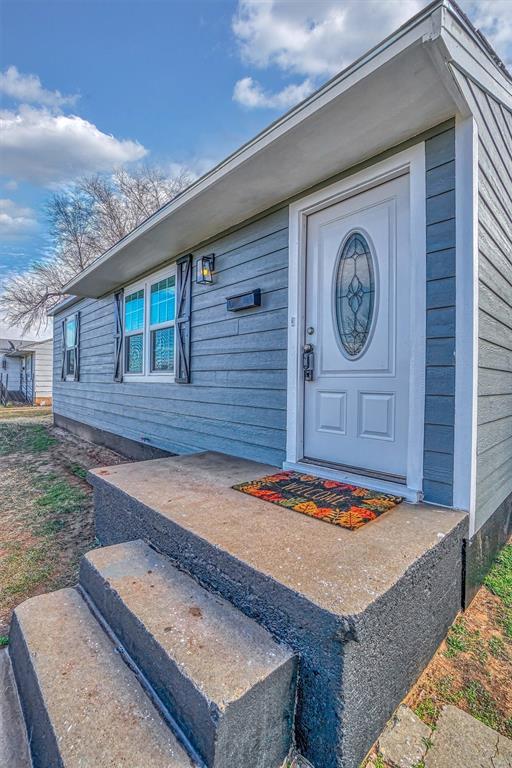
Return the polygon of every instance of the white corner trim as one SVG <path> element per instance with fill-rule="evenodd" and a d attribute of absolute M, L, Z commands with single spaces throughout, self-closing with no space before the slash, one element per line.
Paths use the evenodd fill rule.
<path fill-rule="evenodd" d="M 409 416 L 407 485 L 423 495 L 424 434 L 425 426 L 426 326 L 426 173 L 425 144 L 421 143 L 413 148 L 409 169 L 410 179 L 410 237 L 412 262 L 411 267 L 410 349 L 411 353 L 409 388 Z"/>
<path fill-rule="evenodd" d="M 477 125 L 473 117 L 457 118 L 455 135 L 456 147 L 456 373 L 455 398 L 454 471 L 454 489 L 453 506 L 470 513 L 470 536 L 475 531 L 477 441 L 478 346 L 478 134 Z"/>
<path fill-rule="evenodd" d="M 411 306 L 416 309 L 411 318 L 412 331 L 409 406 L 409 456 L 407 470 L 407 486 L 400 486 L 404 497 L 416 501 L 421 497 L 423 474 L 425 375 L 426 292 L 425 161 L 425 144 L 422 142 L 385 160 L 376 163 L 355 174 L 315 192 L 291 204 L 289 208 L 289 265 L 288 320 L 287 395 L 287 439 L 285 468 L 299 467 L 303 454 L 304 399 L 301 349 L 304 343 L 306 244 L 307 217 L 317 211 L 405 174 L 409 174 L 410 186 L 411 253 L 413 257 L 413 266 L 411 270 Z M 375 479 L 358 476 L 358 482 L 363 482 L 370 487 L 375 487 Z M 315 466 L 308 463 L 309 471 Z"/>

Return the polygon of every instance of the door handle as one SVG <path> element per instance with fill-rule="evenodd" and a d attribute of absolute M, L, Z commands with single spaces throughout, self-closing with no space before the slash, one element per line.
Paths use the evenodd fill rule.
<path fill-rule="evenodd" d="M 304 381 L 313 381 L 314 377 L 314 348 L 312 344 L 309 343 L 304 345 L 303 350 L 303 363 Z"/>

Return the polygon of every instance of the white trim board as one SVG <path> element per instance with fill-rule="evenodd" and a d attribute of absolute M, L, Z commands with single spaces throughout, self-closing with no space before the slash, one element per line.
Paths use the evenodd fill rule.
<path fill-rule="evenodd" d="M 422 141 L 413 147 L 375 164 L 349 177 L 309 195 L 289 206 L 289 257 L 287 399 L 287 439 L 285 468 L 314 471 L 321 475 L 363 483 L 370 488 L 390 492 L 398 492 L 409 501 L 418 501 L 422 496 L 424 435 L 426 279 L 425 146 Z M 306 246 L 307 217 L 317 211 L 406 173 L 410 176 L 411 254 L 411 305 L 415 310 L 411 315 L 411 355 L 409 411 L 409 446 L 406 485 L 395 484 L 362 475 L 353 475 L 308 463 L 300 464 L 303 457 L 304 400 L 301 348 L 304 342 Z"/>
<path fill-rule="evenodd" d="M 475 525 L 477 442 L 478 347 L 478 193 L 478 131 L 475 119 L 470 117 L 465 119 L 457 118 L 455 131 L 456 153 L 456 364 L 453 488 L 453 506 L 470 513 L 470 536 L 474 533 Z"/>

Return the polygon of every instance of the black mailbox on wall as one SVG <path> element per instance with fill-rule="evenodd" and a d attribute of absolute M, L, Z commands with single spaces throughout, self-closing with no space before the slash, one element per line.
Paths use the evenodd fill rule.
<path fill-rule="evenodd" d="M 227 311 L 238 311 L 260 306 L 261 306 L 261 289 L 258 288 L 248 292 L 230 297 L 227 297 Z"/>

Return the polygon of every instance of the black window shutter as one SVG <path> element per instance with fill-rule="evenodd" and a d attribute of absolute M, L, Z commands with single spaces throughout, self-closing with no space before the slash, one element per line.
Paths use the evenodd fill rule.
<path fill-rule="evenodd" d="M 61 375 L 61 379 L 64 380 L 66 376 L 66 319 L 61 320 L 62 334 L 62 358 Z"/>
<path fill-rule="evenodd" d="M 122 357 L 123 339 L 123 289 L 114 295 L 114 313 L 115 317 L 114 338 L 114 381 L 119 382 L 123 382 L 123 361 Z"/>
<path fill-rule="evenodd" d="M 80 376 L 80 372 L 79 368 L 80 364 L 80 310 L 75 315 L 75 336 L 74 359 L 74 380 L 79 381 Z"/>
<path fill-rule="evenodd" d="M 192 256 L 189 254 L 177 261 L 176 288 L 176 315 L 175 319 L 176 339 L 176 369 L 175 382 L 180 383 L 190 383 L 191 311 Z"/>

